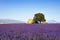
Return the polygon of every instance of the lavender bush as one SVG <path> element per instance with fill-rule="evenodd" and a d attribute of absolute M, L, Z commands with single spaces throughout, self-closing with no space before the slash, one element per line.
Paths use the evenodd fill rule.
<path fill-rule="evenodd" d="M 30 34 L 28 34 L 28 32 L 24 34 L 25 33 L 20 34 L 22 33 L 18 34 L 13 34 L 13 31 L 10 35 L 9 33 L 11 32 L 5 32 L 1 33 L 0 31 L 1 35 L 0 33 L 0 40 L 59 40 L 58 35 L 59 34 L 52 34 L 52 32 L 48 33 L 43 33 L 39 32 L 41 33 L 35 33 L 37 32 Z M 50 35 L 50 33 L 51 33 L 51 34 Z M 27 34 L 27 35 L 26 36 L 26 34 Z"/>
<path fill-rule="evenodd" d="M 30 24 L 32 25 L 28 24 L 29 25 L 25 24 L 1 24 L 0 27 L 0 40 L 60 40 L 60 24 L 44 24 L 46 25 L 38 24 Z"/>

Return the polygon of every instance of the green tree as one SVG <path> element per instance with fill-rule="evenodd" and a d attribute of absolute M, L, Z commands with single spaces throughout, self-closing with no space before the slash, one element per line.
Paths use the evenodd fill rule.
<path fill-rule="evenodd" d="M 35 14 L 33 19 L 33 23 L 41 23 L 42 21 L 46 21 L 45 18 L 44 14 L 42 13 L 39 13 Z"/>

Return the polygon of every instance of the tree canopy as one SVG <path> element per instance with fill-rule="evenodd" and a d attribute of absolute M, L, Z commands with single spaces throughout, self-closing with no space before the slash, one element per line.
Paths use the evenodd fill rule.
<path fill-rule="evenodd" d="M 46 21 L 45 17 L 43 13 L 38 13 L 36 14 L 35 14 L 33 19 L 33 23 L 41 23 L 42 21 Z"/>

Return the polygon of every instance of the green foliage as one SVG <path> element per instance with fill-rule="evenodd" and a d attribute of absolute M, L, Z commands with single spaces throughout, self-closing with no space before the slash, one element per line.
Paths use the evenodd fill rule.
<path fill-rule="evenodd" d="M 35 14 L 33 19 L 33 23 L 41 23 L 41 21 L 46 21 L 45 18 L 44 14 L 42 13 L 39 13 Z"/>

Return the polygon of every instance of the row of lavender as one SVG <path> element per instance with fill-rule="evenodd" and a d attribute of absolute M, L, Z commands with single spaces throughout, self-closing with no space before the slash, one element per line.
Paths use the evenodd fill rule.
<path fill-rule="evenodd" d="M 0 40 L 60 40 L 60 24 L 43 24 L 45 25 L 41 24 L 30 24 L 32 25 L 28 24 L 1 24 L 0 27 Z"/>

